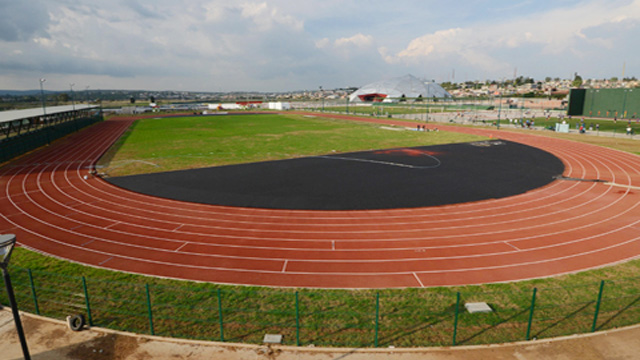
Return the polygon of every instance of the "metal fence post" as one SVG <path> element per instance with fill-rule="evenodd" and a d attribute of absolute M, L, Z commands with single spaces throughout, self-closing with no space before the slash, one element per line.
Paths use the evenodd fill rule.
<path fill-rule="evenodd" d="M 148 284 L 145 284 L 147 303 L 148 313 L 149 323 L 151 335 L 155 335 L 154 327 L 153 323 L 152 308 L 150 295 L 149 286 Z"/>
<path fill-rule="evenodd" d="M 222 304 L 221 299 L 221 290 L 217 289 L 218 304 L 219 322 L 220 337 L 220 341 L 222 342 L 226 341 L 224 339 L 223 320 Z"/>
<path fill-rule="evenodd" d="M 86 309 L 87 311 L 88 321 L 90 326 L 93 326 L 92 313 L 91 315 L 90 300 L 88 290 L 85 277 L 83 275 L 82 277 L 82 281 L 85 298 Z"/>
<path fill-rule="evenodd" d="M 375 333 L 374 346 L 378 348 L 378 344 L 379 324 L 379 292 L 377 292 L 376 295 L 376 301 L 375 320 Z"/>
<path fill-rule="evenodd" d="M 40 315 L 39 305 L 38 302 L 36 290 L 34 284 L 34 282 L 31 269 L 28 269 L 28 275 L 30 283 L 31 291 L 36 313 L 38 315 Z"/>
<path fill-rule="evenodd" d="M 296 346 L 300 346 L 300 326 L 299 305 L 299 295 L 297 290 L 295 293 L 295 303 L 296 323 Z"/>
<path fill-rule="evenodd" d="M 457 292 L 456 301 L 455 312 L 454 323 L 453 340 L 452 345 L 455 346 L 456 344 L 457 331 L 458 321 L 459 312 L 460 296 L 460 292 Z"/>
<path fill-rule="evenodd" d="M 530 340 L 530 333 L 533 317 L 535 305 L 536 298 L 537 288 L 534 288 L 531 303 L 529 317 L 526 335 L 526 340 Z"/>
<path fill-rule="evenodd" d="M 592 325 L 591 332 L 595 332 L 597 323 L 597 320 L 600 308 L 603 291 L 605 281 L 601 279 L 596 305 L 593 322 Z"/>

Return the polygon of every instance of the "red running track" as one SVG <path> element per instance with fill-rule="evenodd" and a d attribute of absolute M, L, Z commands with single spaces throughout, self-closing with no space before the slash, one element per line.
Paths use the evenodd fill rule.
<path fill-rule="evenodd" d="M 222 283 L 291 287 L 358 288 L 422 287 L 511 281 L 549 276 L 599 267 L 637 257 L 640 253 L 640 156 L 585 144 L 533 135 L 494 130 L 437 126 L 441 129 L 497 137 L 538 147 L 554 154 L 565 163 L 565 177 L 605 180 L 601 182 L 557 180 L 544 187 L 513 197 L 438 207 L 361 211 L 303 211 L 242 208 L 204 205 L 157 198 L 135 193 L 113 186 L 99 178 L 83 179 L 90 167 L 131 124 L 132 119 L 104 121 L 0 169 L 0 232 L 17 234 L 19 243 L 36 251 L 88 265 L 150 275 Z M 383 121 L 413 127 L 414 123 Z M 348 118 L 360 121 L 377 121 L 372 119 Z"/>

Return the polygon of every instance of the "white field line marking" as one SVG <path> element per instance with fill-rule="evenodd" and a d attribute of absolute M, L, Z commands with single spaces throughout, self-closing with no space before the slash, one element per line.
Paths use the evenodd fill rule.
<path fill-rule="evenodd" d="M 417 272 L 413 272 L 414 277 L 420 285 L 420 287 L 424 288 L 425 287 L 423 283 L 421 281 L 416 273 Z"/>
<path fill-rule="evenodd" d="M 85 246 L 95 241 L 95 239 L 93 239 L 91 240 L 86 242 L 81 245 L 81 246 Z"/>
<path fill-rule="evenodd" d="M 112 256 L 108 258 L 107 259 L 102 261 L 103 262 L 98 263 L 98 265 L 102 265 L 109 261 L 109 260 L 113 259 L 113 256 Z"/>
<path fill-rule="evenodd" d="M 175 250 L 173 251 L 177 252 L 181 251 L 185 246 L 189 244 L 189 242 L 184 242 L 184 244 L 183 244 Z"/>
<path fill-rule="evenodd" d="M 119 221 L 118 221 L 114 222 L 114 223 L 104 227 L 104 229 L 108 229 L 114 226 L 121 224 L 121 222 Z"/>
<path fill-rule="evenodd" d="M 421 154 L 427 157 L 434 159 L 438 163 L 435 165 L 425 166 L 421 166 L 411 165 L 400 163 L 383 161 L 367 159 L 354 158 L 335 156 L 315 156 L 316 158 L 320 158 L 334 160 L 332 159 L 339 160 L 354 161 L 361 162 L 378 164 L 390 166 L 401 167 L 415 169 L 430 169 L 439 167 L 441 165 L 441 161 L 437 158 L 431 155 L 427 154 Z"/>
<path fill-rule="evenodd" d="M 608 185 L 618 187 L 626 188 L 636 190 L 640 190 L 640 187 L 636 186 L 628 185 L 618 184 L 610 182 L 607 182 L 604 184 Z"/>
<path fill-rule="evenodd" d="M 521 249 L 507 241 L 504 242 L 504 243 L 518 251 L 521 251 Z"/>

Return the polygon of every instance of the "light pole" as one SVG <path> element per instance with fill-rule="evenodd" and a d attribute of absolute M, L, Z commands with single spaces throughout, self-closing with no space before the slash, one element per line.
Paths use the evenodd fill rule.
<path fill-rule="evenodd" d="M 324 95 L 322 86 L 319 87 L 320 91 L 321 94 L 320 95 L 322 99 L 322 112 L 324 112 Z"/>
<path fill-rule="evenodd" d="M 25 360 L 30 360 L 30 357 L 24 333 L 20 319 L 18 309 L 8 271 L 8 265 L 12 251 L 16 242 L 16 236 L 12 234 L 4 234 L 0 236 L 0 266 L 2 269 L 3 276 L 13 316 Z"/>
<path fill-rule="evenodd" d="M 40 78 L 39 80 L 40 84 L 41 94 L 41 98 L 43 110 L 43 115 L 47 115 L 46 114 L 45 97 L 44 96 L 43 85 L 46 80 L 45 78 Z"/>
<path fill-rule="evenodd" d="M 497 123 L 497 128 L 499 131 L 500 126 L 500 122 L 502 107 L 502 91 L 500 90 L 500 86 L 498 86 L 499 95 L 500 95 L 499 105 L 499 109 Z M 504 80 L 503 81 L 504 83 Z"/>
<path fill-rule="evenodd" d="M 73 108 L 74 112 L 75 110 L 75 103 L 73 93 L 73 86 L 76 85 L 72 83 L 71 85 L 70 83 L 71 97 Z"/>

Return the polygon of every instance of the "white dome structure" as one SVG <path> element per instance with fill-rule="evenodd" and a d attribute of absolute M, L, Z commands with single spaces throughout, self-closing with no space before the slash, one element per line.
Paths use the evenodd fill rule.
<path fill-rule="evenodd" d="M 394 102 L 399 101 L 404 98 L 451 98 L 452 96 L 438 84 L 431 82 L 425 82 L 411 75 L 375 82 L 368 84 L 360 88 L 349 96 L 349 102 Z"/>

